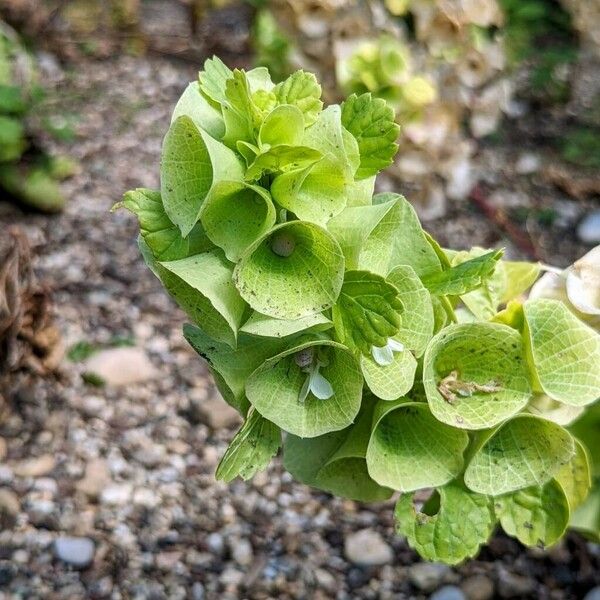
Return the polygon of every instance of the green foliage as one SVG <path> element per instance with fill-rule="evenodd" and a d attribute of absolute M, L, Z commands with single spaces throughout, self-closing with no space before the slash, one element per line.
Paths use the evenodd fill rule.
<path fill-rule="evenodd" d="M 36 74 L 33 59 L 20 43 L 17 35 L 0 20 L 0 190 L 22 203 L 42 212 L 55 212 L 61 210 L 66 200 L 61 192 L 58 182 L 71 174 L 56 168 L 56 160 L 48 156 L 35 144 L 29 123 L 32 117 L 39 112 L 43 91 L 36 84 Z"/>
<path fill-rule="evenodd" d="M 350 98 L 344 106 L 322 107 L 319 84 L 302 70 L 275 86 L 266 70 L 234 71 L 212 58 L 181 98 L 164 142 L 160 192 L 139 189 L 126 194 L 121 204 L 137 215 L 140 225 L 139 247 L 146 262 L 194 323 L 183 328 L 186 339 L 207 362 L 222 396 L 246 418 L 219 466 L 217 476 L 226 481 L 265 469 L 283 439 L 284 465 L 298 480 L 334 494 L 361 501 L 381 501 L 400 491 L 396 512 L 397 529 L 424 558 L 455 564 L 475 555 L 497 524 L 526 544 L 549 545 L 559 539 L 570 521 L 592 536 L 598 523 L 598 504 L 589 480 L 598 474 L 597 408 L 600 337 L 557 301 L 523 298 L 540 273 L 540 265 L 502 260 L 502 251 L 475 248 L 468 252 L 445 251 L 423 230 L 410 203 L 395 193 L 372 195 L 374 178 L 395 152 L 393 117 L 388 108 L 368 95 Z M 423 507 L 415 505 L 413 492 L 426 489 L 434 491 Z M 562 425 L 582 414 L 570 432 Z"/>

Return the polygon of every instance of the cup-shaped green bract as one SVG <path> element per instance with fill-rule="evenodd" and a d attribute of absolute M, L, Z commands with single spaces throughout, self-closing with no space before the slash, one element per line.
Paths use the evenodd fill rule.
<path fill-rule="evenodd" d="M 262 314 L 281 319 L 297 319 L 323 312 L 334 304 L 340 292 L 344 276 L 344 258 L 338 244 L 326 230 L 314 224 L 300 221 L 292 221 L 277 226 L 248 249 L 237 265 L 234 274 L 234 281 L 241 295 L 251 307 Z"/>
<path fill-rule="evenodd" d="M 302 438 L 292 435 L 287 436 L 284 445 L 284 466 L 297 479 L 307 484 L 340 496 L 363 502 L 375 502 L 387 499 L 392 495 L 393 491 L 376 483 L 369 475 L 365 459 L 371 431 L 374 403 L 369 399 L 365 399 L 355 424 L 345 429 L 314 438 Z"/>
<path fill-rule="evenodd" d="M 206 131 L 199 129 L 189 116 L 185 115 L 179 117 L 172 123 L 163 143 L 161 165 L 161 192 L 165 210 L 171 221 L 179 227 L 185 238 L 198 221 L 202 204 L 213 188 L 215 184 L 221 181 L 243 181 L 243 170 L 241 161 L 234 152 L 210 136 Z"/>
<path fill-rule="evenodd" d="M 563 403 L 574 406 L 583 406 L 593 402 L 600 398 L 600 336 L 571 313 L 564 304 L 555 300 L 541 299 L 526 302 L 523 307 L 525 322 L 525 330 L 524 335 L 530 364 L 540 389 L 550 397 Z"/>
<path fill-rule="evenodd" d="M 483 494 L 500 495 L 528 487 L 547 483 L 560 469 L 572 459 L 576 452 L 574 440 L 568 431 L 556 424 L 532 415 L 522 414 L 506 422 L 496 430 L 484 436 L 482 445 L 474 454 L 465 472 L 464 479 L 467 486 L 473 491 Z"/>
<path fill-rule="evenodd" d="M 246 394 L 249 401 L 263 416 L 278 425 L 283 430 L 301 437 L 316 437 L 329 432 L 343 429 L 353 422 L 361 406 L 363 380 L 356 358 L 342 345 L 329 340 L 313 340 L 293 347 L 268 360 L 249 377 L 246 384 Z M 320 373 L 330 383 L 334 395 L 325 399 L 320 399 L 311 393 L 303 400 L 301 393 L 309 374 L 307 369 L 299 359 L 299 354 L 306 349 L 314 356 L 314 363 L 321 362 Z"/>
<path fill-rule="evenodd" d="M 380 484 L 404 492 L 445 485 L 461 473 L 463 466 L 463 453 L 470 441 L 467 432 L 443 424 L 434 417 L 425 403 L 400 401 L 396 403 L 380 405 L 366 455 L 368 470 L 371 477 Z"/>
<path fill-rule="evenodd" d="M 200 219 L 207 236 L 218 246 L 222 248 L 230 262 L 236 262 L 248 247 L 272 228 L 276 220 L 276 211 L 269 195 L 263 188 L 242 182 L 223 181 L 214 184 L 201 209 Z"/>
<path fill-rule="evenodd" d="M 486 429 L 494 426 L 523 409 L 532 395 L 524 358 L 520 333 L 507 326 L 490 323 L 467 323 L 454 325 L 445 328 L 433 338 L 424 356 L 423 379 L 429 405 L 433 414 L 441 421 L 455 427 L 467 429 Z"/>

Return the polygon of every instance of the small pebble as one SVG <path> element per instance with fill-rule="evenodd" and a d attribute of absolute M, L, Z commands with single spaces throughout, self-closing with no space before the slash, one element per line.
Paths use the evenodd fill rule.
<path fill-rule="evenodd" d="M 600 243 L 600 209 L 589 213 L 582 219 L 577 228 L 577 234 L 579 238 L 583 243 L 592 245 Z"/>
<path fill-rule="evenodd" d="M 585 595 L 583 600 L 600 600 L 600 586 L 593 588 L 589 591 Z"/>
<path fill-rule="evenodd" d="M 433 563 L 421 562 L 410 565 L 408 574 L 410 582 L 419 590 L 425 592 L 430 592 L 437 588 L 442 583 L 451 570 L 445 565 L 438 563 Z"/>
<path fill-rule="evenodd" d="M 344 552 L 347 559 L 355 564 L 365 566 L 377 566 L 392 562 L 394 556 L 392 549 L 378 532 L 370 529 L 364 529 L 351 534 L 346 537 L 344 545 Z"/>
<path fill-rule="evenodd" d="M 77 569 L 83 569 L 89 566 L 93 560 L 95 552 L 95 546 L 93 541 L 89 538 L 71 537 L 60 537 L 55 540 L 54 547 L 54 551 L 57 558 L 63 562 Z"/>
<path fill-rule="evenodd" d="M 435 592 L 430 596 L 430 600 L 466 600 L 466 597 L 462 590 L 458 587 L 453 585 L 446 585 L 441 588 Z"/>
<path fill-rule="evenodd" d="M 494 586 L 492 581 L 484 575 L 475 575 L 463 581 L 461 586 L 466 595 L 469 600 L 490 600 L 494 595 Z"/>
<path fill-rule="evenodd" d="M 52 471 L 56 464 L 55 458 L 51 454 L 46 454 L 41 456 L 22 461 L 14 465 L 14 473 L 19 477 L 25 478 L 30 477 L 40 477 L 46 475 Z"/>

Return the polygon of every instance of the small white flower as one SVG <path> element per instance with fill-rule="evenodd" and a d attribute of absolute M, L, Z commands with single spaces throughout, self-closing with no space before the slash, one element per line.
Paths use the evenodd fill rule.
<path fill-rule="evenodd" d="M 372 346 L 371 351 L 373 358 L 378 365 L 383 366 L 387 366 L 393 363 L 394 359 L 394 352 L 404 352 L 404 345 L 392 338 L 388 338 L 387 344 L 385 346 L 381 347 Z"/>
<path fill-rule="evenodd" d="M 328 365 L 328 363 L 316 357 L 311 347 L 299 352 L 295 356 L 295 362 L 307 375 L 299 394 L 299 402 L 304 402 L 310 392 L 317 398 L 323 400 L 330 398 L 334 395 L 334 391 L 330 383 L 320 372 L 320 368 Z"/>

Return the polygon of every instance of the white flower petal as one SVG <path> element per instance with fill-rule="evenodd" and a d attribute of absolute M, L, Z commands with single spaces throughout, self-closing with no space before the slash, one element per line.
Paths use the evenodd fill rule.
<path fill-rule="evenodd" d="M 315 397 L 322 400 L 330 398 L 334 395 L 334 391 L 330 383 L 324 376 L 319 373 L 318 369 L 315 369 L 310 376 L 310 390 Z"/>
<path fill-rule="evenodd" d="M 308 396 L 310 390 L 311 380 L 311 374 L 309 374 L 305 379 L 305 380 L 299 394 L 298 400 L 302 403 L 305 401 Z"/>
<path fill-rule="evenodd" d="M 387 345 L 384 347 L 379 347 L 373 346 L 371 350 L 373 358 L 378 365 L 383 366 L 387 366 L 393 363 L 394 359 L 392 349 Z"/>

